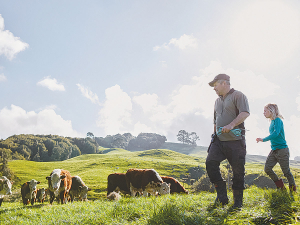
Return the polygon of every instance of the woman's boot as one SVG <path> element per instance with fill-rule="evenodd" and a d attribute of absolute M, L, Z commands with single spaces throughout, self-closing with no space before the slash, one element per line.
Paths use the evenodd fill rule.
<path fill-rule="evenodd" d="M 297 192 L 296 189 L 296 185 L 289 185 L 289 189 L 291 193 L 294 192 L 296 193 Z"/>
<path fill-rule="evenodd" d="M 282 179 L 278 179 L 280 180 L 274 181 L 274 182 L 277 187 L 277 189 L 281 189 L 284 190 L 285 188 L 284 184 Z"/>

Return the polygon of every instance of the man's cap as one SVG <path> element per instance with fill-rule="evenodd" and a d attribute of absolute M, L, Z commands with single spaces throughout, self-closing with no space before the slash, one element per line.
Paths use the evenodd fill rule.
<path fill-rule="evenodd" d="M 209 82 L 209 85 L 212 87 L 215 85 L 213 84 L 219 80 L 225 80 L 230 81 L 230 77 L 228 75 L 224 74 L 218 74 L 214 79 L 213 81 Z"/>

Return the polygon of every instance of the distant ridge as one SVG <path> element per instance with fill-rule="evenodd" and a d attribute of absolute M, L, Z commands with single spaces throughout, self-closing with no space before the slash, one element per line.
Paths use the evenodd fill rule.
<path fill-rule="evenodd" d="M 159 148 L 172 150 L 174 151 L 188 155 L 200 157 L 204 157 L 204 159 L 207 155 L 207 148 L 209 147 L 201 146 L 194 146 L 186 144 L 170 142 L 166 142 Z M 266 156 L 258 155 L 253 155 L 247 154 L 246 157 L 246 162 L 249 163 L 254 163 L 263 164 L 265 163 L 267 158 Z M 290 166 L 296 168 L 300 168 L 300 161 L 292 160 L 290 160 Z"/>

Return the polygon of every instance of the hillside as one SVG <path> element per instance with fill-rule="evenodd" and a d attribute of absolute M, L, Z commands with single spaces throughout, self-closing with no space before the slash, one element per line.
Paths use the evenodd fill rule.
<path fill-rule="evenodd" d="M 185 144 L 178 143 L 166 142 L 161 146 L 162 148 L 171 150 L 184 154 L 193 156 L 206 158 L 207 154 L 207 148 L 209 147 L 201 146 L 193 146 Z M 246 162 L 249 163 L 255 163 L 262 164 L 264 165 L 266 161 L 267 156 L 257 155 L 253 155 L 247 154 L 246 157 Z M 300 168 L 300 161 L 296 160 L 290 160 L 290 166 L 296 168 Z"/>
<path fill-rule="evenodd" d="M 104 197 L 106 194 L 107 182 L 107 177 L 109 174 L 117 172 L 124 173 L 130 168 L 153 168 L 161 175 L 171 176 L 179 179 L 188 175 L 191 168 L 196 168 L 200 175 L 204 174 L 204 160 L 200 158 L 186 155 L 169 150 L 149 150 L 134 152 L 127 151 L 122 149 L 106 149 L 106 154 L 91 154 L 78 156 L 64 161 L 48 162 L 38 162 L 22 160 L 15 160 L 8 163 L 10 169 L 14 174 L 16 178 L 13 188 L 18 190 L 24 182 L 33 179 L 40 181 L 39 187 L 47 187 L 46 175 L 48 177 L 52 170 L 57 168 L 69 170 L 72 176 L 79 175 L 83 180 L 92 190 L 89 194 L 89 198 L 94 199 Z"/>
<path fill-rule="evenodd" d="M 189 189 L 191 179 L 198 180 L 201 176 L 205 174 L 205 158 L 201 158 L 180 153 L 171 150 L 163 149 L 158 149 L 132 152 L 122 149 L 106 149 L 104 154 L 91 154 L 78 156 L 64 161 L 48 162 L 39 162 L 20 160 L 9 161 L 8 165 L 14 176 L 13 192 L 16 199 L 20 198 L 20 188 L 23 183 L 32 179 L 40 180 L 39 188 L 47 187 L 47 182 L 46 177 L 50 174 L 53 169 L 64 169 L 69 170 L 72 176 L 77 175 L 81 177 L 88 187 L 93 188 L 89 193 L 89 199 L 97 199 L 106 197 L 107 179 L 108 175 L 115 172 L 124 173 L 131 168 L 153 168 L 161 175 L 171 176 L 178 179 L 185 187 Z M 254 179 L 263 173 L 263 165 L 246 163 L 246 175 L 253 174 L 253 176 L 246 179 Z M 291 168 L 294 175 L 300 174 L 300 169 Z M 277 165 L 274 169 L 282 176 L 279 166 Z M 225 169 L 226 162 L 221 164 L 222 169 Z"/>

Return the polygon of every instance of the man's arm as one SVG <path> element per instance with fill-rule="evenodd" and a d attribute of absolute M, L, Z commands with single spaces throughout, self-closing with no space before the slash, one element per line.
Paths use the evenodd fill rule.
<path fill-rule="evenodd" d="M 222 133 L 229 133 L 231 129 L 232 130 L 235 127 L 244 122 L 246 118 L 251 114 L 247 112 L 241 112 L 231 123 L 227 125 L 222 128 Z"/>

